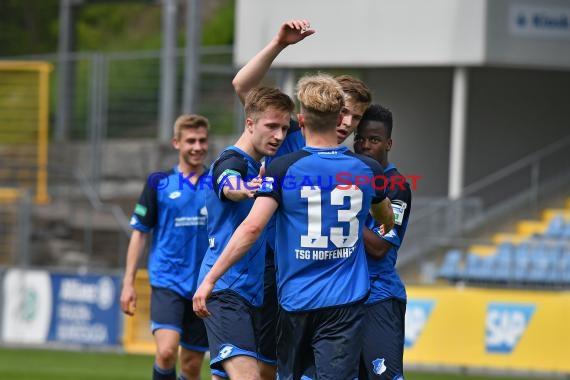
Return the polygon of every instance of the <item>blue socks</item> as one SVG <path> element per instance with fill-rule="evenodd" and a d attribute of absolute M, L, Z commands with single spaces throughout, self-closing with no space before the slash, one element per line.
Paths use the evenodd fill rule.
<path fill-rule="evenodd" d="M 163 369 L 159 367 L 156 363 L 154 363 L 153 370 L 153 380 L 176 380 L 176 369 L 175 367 L 168 369 Z"/>

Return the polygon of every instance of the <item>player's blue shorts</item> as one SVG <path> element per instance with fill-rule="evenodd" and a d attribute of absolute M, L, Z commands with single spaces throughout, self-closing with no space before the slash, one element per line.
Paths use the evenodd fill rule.
<path fill-rule="evenodd" d="M 260 311 L 260 315 L 259 352 L 261 357 L 264 362 L 275 365 L 277 364 L 276 357 L 276 344 L 278 304 L 277 296 L 276 273 L 274 259 L 274 254 L 268 243 L 265 261 L 264 284 L 264 293 L 263 304 Z"/>
<path fill-rule="evenodd" d="M 390 298 L 366 306 L 364 321 L 364 335 L 362 349 L 359 379 L 364 380 L 392 380 L 403 379 L 403 359 L 406 303 L 402 300 L 394 298 Z"/>
<path fill-rule="evenodd" d="M 213 371 L 223 371 L 222 361 L 236 356 L 243 355 L 264 361 L 264 358 L 259 355 L 258 340 L 260 325 L 260 310 L 254 307 L 232 290 L 223 290 L 215 293 L 207 300 L 207 307 L 211 315 L 204 319 L 208 336 L 211 357 L 210 366 L 214 374 L 219 374 Z"/>
<path fill-rule="evenodd" d="M 208 343 L 206 331 L 203 321 L 197 317 L 193 310 L 192 300 L 188 300 L 177 293 L 169 289 L 163 288 L 152 287 L 151 300 L 151 328 L 153 333 L 158 329 L 167 329 L 177 331 L 180 335 L 180 346 L 186 349 L 199 352 L 204 352 L 208 350 Z"/>
<path fill-rule="evenodd" d="M 362 329 L 365 306 L 362 301 L 355 304 L 306 312 L 290 312 L 280 309 L 278 320 L 277 349 L 278 367 L 278 375 L 280 380 L 288 380 L 299 379 L 314 367 L 315 374 L 310 373 L 316 378 L 345 380 L 354 379 L 358 376 L 359 359 L 362 343 Z"/>

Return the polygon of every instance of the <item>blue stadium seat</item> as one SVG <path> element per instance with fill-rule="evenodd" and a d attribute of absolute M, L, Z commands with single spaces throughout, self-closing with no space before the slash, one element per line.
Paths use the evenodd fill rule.
<path fill-rule="evenodd" d="M 445 278 L 451 281 L 455 281 L 461 278 L 462 273 L 460 265 L 461 265 L 462 252 L 458 250 L 451 250 L 446 253 L 443 262 L 440 268 L 439 273 L 439 277 Z"/>
<path fill-rule="evenodd" d="M 562 235 L 566 226 L 565 220 L 564 219 L 562 215 L 555 215 L 557 216 L 553 217 L 548 226 L 544 234 L 546 237 L 553 238 L 558 238 L 562 237 Z"/>
<path fill-rule="evenodd" d="M 510 282 L 525 282 L 530 264 L 530 254 L 532 246 L 529 242 L 526 241 L 519 244 L 515 249 L 513 267 L 510 273 L 509 278 Z"/>
<path fill-rule="evenodd" d="M 528 281 L 533 283 L 548 284 L 554 283 L 556 278 L 555 274 L 560 250 L 558 244 L 554 242 L 538 242 L 531 252 L 530 259 L 530 267 L 528 273 Z"/>
<path fill-rule="evenodd" d="M 570 249 L 567 249 L 561 256 L 560 260 L 560 264 L 558 269 L 559 271 L 559 277 L 558 279 L 561 285 L 570 285 Z"/>
<path fill-rule="evenodd" d="M 566 223 L 561 236 L 562 239 L 570 240 L 570 221 L 569 221 Z"/>
<path fill-rule="evenodd" d="M 469 281 L 483 282 L 490 281 L 494 281 L 495 256 L 482 256 L 472 253 L 468 253 L 464 274 L 465 279 Z"/>
<path fill-rule="evenodd" d="M 493 276 L 493 280 L 500 282 L 508 282 L 510 279 L 512 267 L 512 260 L 511 255 L 500 255 L 498 252 L 495 262 L 495 266 Z"/>

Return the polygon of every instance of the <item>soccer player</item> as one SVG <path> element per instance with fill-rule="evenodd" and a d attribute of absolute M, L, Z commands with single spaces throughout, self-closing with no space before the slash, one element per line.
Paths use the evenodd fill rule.
<path fill-rule="evenodd" d="M 245 128 L 242 135 L 234 145 L 225 149 L 212 165 L 210 175 L 213 181 L 214 191 L 209 191 L 207 195 L 209 248 L 200 269 L 200 282 L 206 276 L 226 246 L 232 234 L 249 212 L 254 202 L 253 195 L 259 186 L 261 180 L 255 178 L 259 173 L 261 166 L 260 160 L 265 156 L 274 155 L 285 138 L 294 104 L 287 95 L 276 89 L 262 87 L 251 90 L 245 98 Z M 217 283 L 208 305 L 213 315 L 205 321 L 210 347 L 212 373 L 217 376 L 224 376 L 220 371 L 224 370 L 232 380 L 243 379 L 258 379 L 260 370 L 258 362 L 271 361 L 259 351 L 257 339 L 259 332 L 259 309 L 263 301 L 263 277 L 266 246 L 266 238 L 262 237 L 244 251 L 245 256 L 234 265 Z"/>
<path fill-rule="evenodd" d="M 308 20 L 300 19 L 283 22 L 276 36 L 261 50 L 242 67 L 233 79 L 232 84 L 236 93 L 242 102 L 250 89 L 258 85 L 266 74 L 275 58 L 288 46 L 299 42 L 315 33 Z M 273 218 L 266 228 L 265 233 L 268 244 L 268 249 L 265 262 L 264 293 L 264 302 L 261 313 L 261 326 L 259 338 L 260 350 L 264 357 L 273 361 L 261 363 L 260 367 L 262 378 L 267 379 L 275 378 L 276 366 L 276 339 L 275 335 L 278 309 L 274 259 L 275 243 L 275 222 Z M 350 76 L 341 76 L 336 78 L 343 90 L 345 97 L 345 104 L 342 109 L 342 121 L 337 127 L 337 142 L 340 144 L 353 133 L 365 110 L 371 102 L 371 93 L 362 81 Z M 306 145 L 298 123 L 292 119 L 286 138 L 274 157 L 266 157 L 265 164 L 266 168 L 272 160 L 285 154 L 298 151 Z"/>
<path fill-rule="evenodd" d="M 204 353 L 208 348 L 206 332 L 203 321 L 192 312 L 191 300 L 197 285 L 199 267 L 207 248 L 205 194 L 200 188 L 205 177 L 204 159 L 208 150 L 208 136 L 209 122 L 205 117 L 197 115 L 182 115 L 175 121 L 172 145 L 178 152 L 178 162 L 164 177 L 158 178 L 149 177 L 131 218 L 132 233 L 129 244 L 120 302 L 122 311 L 131 316 L 135 314 L 137 299 L 134 285 L 139 260 L 145 248 L 148 236 L 152 230 L 152 240 L 148 265 L 149 278 L 152 289 L 150 318 L 156 349 L 153 380 L 175 380 L 178 349 L 180 345 L 180 379 L 198 380 Z"/>
<path fill-rule="evenodd" d="M 379 233 L 378 224 L 369 216 L 364 234 L 371 287 L 371 292 L 367 301 L 364 322 L 364 336 L 359 379 L 381 379 L 390 380 L 403 379 L 403 361 L 406 300 L 406 290 L 395 268 L 399 248 L 403 241 L 411 210 L 411 191 L 409 185 L 393 164 L 388 161 L 388 153 L 392 147 L 391 135 L 393 124 L 392 112 L 379 104 L 373 104 L 365 112 L 356 132 L 354 148 L 357 153 L 366 155 L 376 160 L 383 166 L 386 179 L 387 195 L 391 202 L 395 218 L 394 228 L 384 236 Z"/>
<path fill-rule="evenodd" d="M 297 94 L 300 104 L 299 124 L 303 130 L 308 146 L 301 150 L 276 159 L 269 166 L 263 183 L 259 190 L 251 212 L 237 229 L 216 263 L 204 278 L 194 297 L 194 309 L 199 316 L 212 318 L 215 313 L 206 302 L 217 282 L 257 242 L 270 218 L 277 210 L 276 239 L 276 256 L 278 297 L 280 307 L 278 323 L 277 346 L 278 375 L 281 380 L 300 379 L 304 371 L 314 363 L 317 378 L 346 380 L 356 378 L 358 371 L 364 303 L 370 287 L 362 238 L 364 223 L 370 209 L 377 220 L 384 222 L 384 231 L 389 231 L 393 224 L 392 210 L 381 186 L 374 183 L 374 177 L 382 176 L 382 168 L 376 161 L 364 156 L 359 156 L 338 145 L 336 128 L 342 119 L 340 112 L 345 103 L 342 88 L 331 76 L 321 74 L 302 78 L 299 82 Z M 370 179 L 354 186 L 350 178 Z"/>

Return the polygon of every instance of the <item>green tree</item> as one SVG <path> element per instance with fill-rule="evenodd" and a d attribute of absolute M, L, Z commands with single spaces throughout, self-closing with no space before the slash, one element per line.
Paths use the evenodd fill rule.
<path fill-rule="evenodd" d="M 57 22 L 59 10 L 59 0 L 0 0 L 0 55 L 4 56 L 28 54 L 35 54 L 50 53 L 57 50 L 58 31 Z"/>

